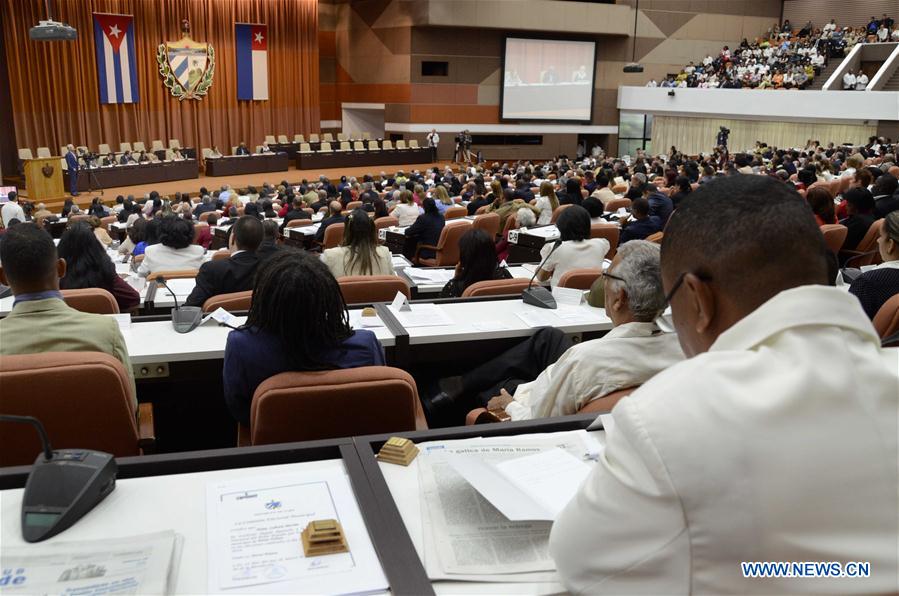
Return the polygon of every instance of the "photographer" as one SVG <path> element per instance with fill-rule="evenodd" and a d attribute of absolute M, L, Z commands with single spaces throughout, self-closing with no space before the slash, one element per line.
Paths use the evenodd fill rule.
<path fill-rule="evenodd" d="M 65 159 L 68 171 L 69 178 L 70 194 L 73 196 L 78 196 L 78 172 L 79 168 L 78 159 L 76 155 L 75 148 L 72 144 L 68 144 Z"/>
<path fill-rule="evenodd" d="M 728 138 L 730 133 L 729 129 L 723 126 L 720 126 L 716 141 L 716 145 L 723 147 L 727 147 Z"/>

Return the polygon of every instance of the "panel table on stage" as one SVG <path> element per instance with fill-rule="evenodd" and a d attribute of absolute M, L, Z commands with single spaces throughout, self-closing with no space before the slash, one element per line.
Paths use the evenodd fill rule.
<path fill-rule="evenodd" d="M 385 150 L 350 152 L 333 151 L 329 152 L 297 153 L 296 164 L 297 169 L 316 169 L 386 165 L 397 165 L 415 163 L 432 163 L 432 153 L 430 148 L 422 148 L 418 149 L 396 150 Z"/>
<path fill-rule="evenodd" d="M 197 159 L 186 159 L 182 161 L 154 162 L 148 162 L 137 164 L 106 166 L 101 166 L 79 171 L 78 180 L 78 190 L 82 192 L 89 189 L 106 188 L 148 184 L 198 178 L 199 174 Z M 69 189 L 68 172 L 65 172 L 65 187 Z"/>
<path fill-rule="evenodd" d="M 287 171 L 289 166 L 288 153 L 279 152 L 238 156 L 225 156 L 218 158 L 207 158 L 205 162 L 205 174 L 211 177 L 258 173 Z"/>

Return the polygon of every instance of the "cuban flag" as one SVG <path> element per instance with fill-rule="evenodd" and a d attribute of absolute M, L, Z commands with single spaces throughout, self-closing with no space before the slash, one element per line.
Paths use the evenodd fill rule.
<path fill-rule="evenodd" d="M 267 48 L 268 41 L 267 25 L 261 24 L 245 24 L 237 23 L 236 29 L 237 96 L 239 100 L 269 100 L 268 85 Z"/>
<path fill-rule="evenodd" d="M 139 99 L 135 50 L 133 15 L 125 15 L 93 13 L 94 30 L 99 87 L 100 102 L 105 104 L 116 103 L 136 103 Z"/>

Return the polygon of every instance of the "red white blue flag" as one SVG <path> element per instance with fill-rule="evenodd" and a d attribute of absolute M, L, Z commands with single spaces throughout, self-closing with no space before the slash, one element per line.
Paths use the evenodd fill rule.
<path fill-rule="evenodd" d="M 125 15 L 93 13 L 100 102 L 105 104 L 114 103 L 135 103 L 139 100 L 135 48 L 133 15 Z"/>
<path fill-rule="evenodd" d="M 235 25 L 237 77 L 237 95 L 239 100 L 269 100 L 268 81 L 267 52 L 268 39 L 267 24 L 245 24 L 239 23 Z"/>

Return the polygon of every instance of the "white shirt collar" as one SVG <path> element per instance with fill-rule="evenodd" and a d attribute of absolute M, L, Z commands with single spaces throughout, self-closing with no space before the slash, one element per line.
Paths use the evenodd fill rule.
<path fill-rule="evenodd" d="M 605 338 L 645 337 L 648 337 L 661 331 L 654 322 L 640 322 L 634 321 L 616 326 L 606 334 Z"/>
<path fill-rule="evenodd" d="M 709 351 L 738 350 L 748 350 L 764 342 L 769 338 L 788 329 L 803 326 L 831 326 L 842 327 L 856 332 L 879 346 L 880 340 L 874 328 L 862 309 L 856 297 L 838 288 L 820 285 L 806 285 L 782 291 L 720 335 L 711 347 Z"/>
<path fill-rule="evenodd" d="M 230 257 L 232 257 L 232 258 L 244 252 L 246 252 L 246 250 L 237 250 L 230 254 Z"/>

